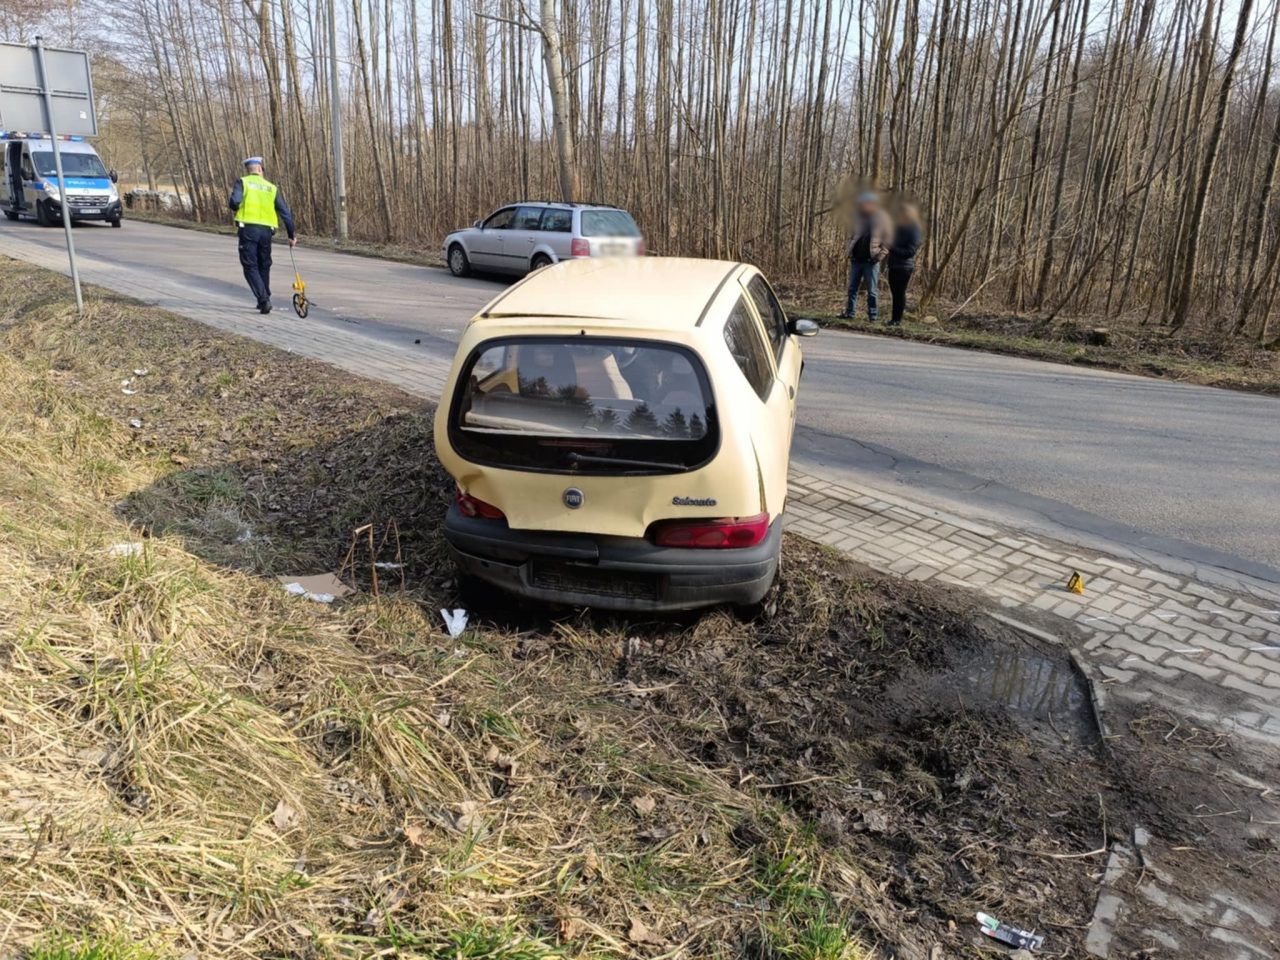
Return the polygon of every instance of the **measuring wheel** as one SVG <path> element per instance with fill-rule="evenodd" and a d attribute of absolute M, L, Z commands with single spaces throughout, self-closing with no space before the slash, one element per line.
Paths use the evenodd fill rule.
<path fill-rule="evenodd" d="M 299 318 L 307 318 L 309 311 L 309 301 L 303 293 L 295 293 L 292 299 L 293 309 Z"/>

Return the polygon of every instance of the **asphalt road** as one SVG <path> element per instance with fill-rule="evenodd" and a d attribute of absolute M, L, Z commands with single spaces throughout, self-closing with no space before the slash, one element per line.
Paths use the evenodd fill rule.
<path fill-rule="evenodd" d="M 1280 583 L 1280 401 L 1271 398 L 884 338 L 828 332 L 807 342 L 794 460 L 867 487 L 887 489 L 926 503 L 1091 545 L 1140 555 L 1147 550 Z M 360 321 L 362 332 L 380 339 L 418 338 L 429 352 L 447 358 L 465 321 L 503 286 L 498 280 L 452 278 L 441 270 L 299 248 L 298 257 L 322 322 Z M 229 311 L 251 308 L 230 237 L 128 221 L 122 231 L 89 224 L 75 232 L 83 279 L 147 299 L 148 281 L 158 275 L 179 279 L 201 310 L 223 302 Z M 62 248 L 62 231 L 0 222 L 0 253 L 44 262 Z M 288 258 L 283 246 L 277 250 L 276 302 L 287 300 Z M 181 302 L 161 297 L 166 306 L 181 308 Z"/>

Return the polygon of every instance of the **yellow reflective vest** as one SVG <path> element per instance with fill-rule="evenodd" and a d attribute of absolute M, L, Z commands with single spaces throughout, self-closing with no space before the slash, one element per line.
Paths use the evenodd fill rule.
<path fill-rule="evenodd" d="M 278 219 L 275 207 L 277 192 L 277 186 L 259 175 L 253 174 L 241 178 L 242 190 L 242 201 L 234 216 L 238 223 L 263 225 L 275 230 L 278 226 Z"/>

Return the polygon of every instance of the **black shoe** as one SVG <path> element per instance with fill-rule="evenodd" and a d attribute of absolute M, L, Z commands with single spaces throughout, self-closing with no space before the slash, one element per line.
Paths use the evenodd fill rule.
<path fill-rule="evenodd" d="M 272 306 L 269 300 L 267 301 L 263 301 L 259 306 L 260 313 L 264 315 L 271 313 L 272 309 Z"/>
<path fill-rule="evenodd" d="M 853 315 L 847 312 L 842 312 L 836 316 L 838 319 L 849 320 L 853 319 Z"/>

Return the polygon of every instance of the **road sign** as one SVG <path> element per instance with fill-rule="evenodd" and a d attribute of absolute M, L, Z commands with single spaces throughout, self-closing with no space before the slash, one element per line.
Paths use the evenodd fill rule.
<path fill-rule="evenodd" d="M 35 45 L 0 43 L 0 129 L 14 131 L 52 133 L 46 118 L 38 52 Z M 88 55 L 84 51 L 44 48 L 44 59 L 53 109 L 53 124 L 60 135 L 96 136 L 98 132 Z"/>
<path fill-rule="evenodd" d="M 62 202 L 62 218 L 78 312 L 83 314 L 83 303 L 59 141 L 61 135 L 97 136 L 97 127 L 88 57 L 84 51 L 45 48 L 39 35 L 31 45 L 0 43 L 0 129 L 47 134 L 51 137 L 58 185 Z"/>

